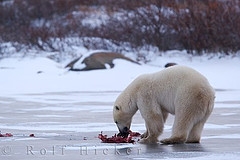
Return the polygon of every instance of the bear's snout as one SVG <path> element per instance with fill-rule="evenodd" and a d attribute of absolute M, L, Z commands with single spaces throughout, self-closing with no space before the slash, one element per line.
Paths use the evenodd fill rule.
<path fill-rule="evenodd" d="M 127 137 L 129 133 L 129 128 L 127 127 L 125 127 L 121 129 L 119 127 L 120 134 L 119 132 L 118 136 Z"/>

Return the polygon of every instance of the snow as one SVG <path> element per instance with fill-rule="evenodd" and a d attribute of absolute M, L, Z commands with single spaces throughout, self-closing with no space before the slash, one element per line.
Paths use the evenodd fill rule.
<path fill-rule="evenodd" d="M 217 58 L 207 59 L 207 57 L 188 57 L 186 56 L 180 57 L 180 53 L 178 56 L 166 56 L 158 57 L 149 64 L 138 65 L 122 60 L 115 60 L 116 67 L 112 69 L 81 72 L 71 72 L 64 68 L 64 65 L 44 57 L 28 58 L 5 58 L 0 61 L 0 72 L 1 78 L 0 80 L 2 95 L 36 93 L 56 92 L 103 91 L 121 91 L 136 77 L 141 74 L 154 72 L 162 70 L 164 65 L 168 62 L 175 62 L 179 64 L 189 66 L 197 70 L 207 77 L 210 82 L 215 89 L 230 90 L 233 92 L 240 89 L 239 79 L 240 81 L 240 69 L 239 71 L 240 62 L 240 58 L 225 58 L 219 59 Z M 222 99 L 223 95 L 220 95 Z M 233 98 L 237 100 L 237 97 Z"/>

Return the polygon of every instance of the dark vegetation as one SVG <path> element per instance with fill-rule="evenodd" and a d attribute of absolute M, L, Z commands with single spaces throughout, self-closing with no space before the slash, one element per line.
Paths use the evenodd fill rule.
<path fill-rule="evenodd" d="M 135 51 L 156 49 L 162 51 L 177 49 L 182 50 L 186 49 L 189 54 L 216 53 L 229 54 L 234 54 L 240 50 L 240 1 L 236 0 L 152 0 L 56 0 L 0 0 L 0 43 L 7 42 L 11 42 L 17 49 L 21 50 L 23 46 L 45 51 L 64 52 L 65 46 L 71 46 L 73 44 L 85 47 L 89 49 L 104 49 L 117 52 L 128 51 Z M 4 48 L 0 45 L 0 54 L 4 54 Z M 138 57 L 145 56 L 136 51 Z M 90 20 L 95 22 L 88 22 Z"/>

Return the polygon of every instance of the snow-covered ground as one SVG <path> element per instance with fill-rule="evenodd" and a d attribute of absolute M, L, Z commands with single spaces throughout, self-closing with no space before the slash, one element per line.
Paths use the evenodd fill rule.
<path fill-rule="evenodd" d="M 49 147 L 52 143 L 55 145 L 64 144 L 66 152 L 73 152 L 83 145 L 88 147 L 91 157 L 91 151 L 101 151 L 106 148 L 113 151 L 115 146 L 109 145 L 104 145 L 94 138 L 98 132 L 103 131 L 109 135 L 117 132 L 116 126 L 112 121 L 112 104 L 121 91 L 134 79 L 141 74 L 154 72 L 162 70 L 167 62 L 174 62 L 194 68 L 206 76 L 216 91 L 216 97 L 215 110 L 206 125 L 202 136 L 203 144 L 202 149 L 197 148 L 200 153 L 194 153 L 195 145 L 192 150 L 188 148 L 182 150 L 176 147 L 168 146 L 162 147 L 169 152 L 176 150 L 180 153 L 174 153 L 170 156 L 166 153 L 162 153 L 163 159 L 187 158 L 194 159 L 237 159 L 239 155 L 236 150 L 235 142 L 240 139 L 240 127 L 239 123 L 240 109 L 240 57 L 225 57 L 220 59 L 216 57 L 209 58 L 209 56 L 193 57 L 185 54 L 179 51 L 172 51 L 159 57 L 153 57 L 151 62 L 147 64 L 138 65 L 122 60 L 115 60 L 115 68 L 111 69 L 80 72 L 73 72 L 63 68 L 67 63 L 58 63 L 50 59 L 43 57 L 24 57 L 26 58 L 13 57 L 5 58 L 0 60 L 0 105 L 1 109 L 0 120 L 0 129 L 2 133 L 11 132 L 15 137 L 0 139 L 0 158 L 4 153 L 5 147 L 12 147 L 11 155 L 21 155 L 21 146 L 27 142 L 28 146 Z M 138 148 L 142 148 L 140 156 L 133 154 L 127 158 L 138 159 L 159 158 L 155 149 L 148 146 L 128 145 L 121 145 L 117 148 L 125 148 L 130 147 L 133 151 L 137 152 Z M 132 130 L 143 133 L 145 129 L 144 123 L 139 114 L 137 114 L 133 121 Z M 173 117 L 170 117 L 165 127 L 164 133 L 161 138 L 169 136 Z M 203 153 L 206 148 L 214 151 L 219 151 L 222 153 Z M 226 142 L 229 146 L 220 145 L 215 147 L 217 141 Z M 24 136 L 33 133 L 37 136 L 33 138 Z M 26 155 L 26 145 L 22 152 Z M 86 136 L 88 141 L 81 139 Z M 161 147 L 159 147 L 160 152 L 164 152 Z M 32 159 L 29 156 L 24 159 Z M 115 157 L 110 157 L 104 157 L 110 159 Z M 231 153 L 231 148 L 234 153 Z"/>
<path fill-rule="evenodd" d="M 138 65 L 121 60 L 115 60 L 116 67 L 112 69 L 81 72 L 70 72 L 64 68 L 64 63 L 60 64 L 50 59 L 43 57 L 27 58 L 7 58 L 0 60 L 0 75 L 1 95 L 32 93 L 58 92 L 81 91 L 121 91 L 136 77 L 141 74 L 154 72 L 162 70 L 167 62 L 175 62 L 181 65 L 185 65 L 193 68 L 197 70 L 207 77 L 212 85 L 215 89 L 236 90 L 240 89 L 240 72 L 239 68 L 240 64 L 240 57 L 226 57 L 220 59 L 216 57 L 211 58 L 202 56 L 203 57 L 192 57 L 178 51 L 172 51 L 164 56 L 154 57 L 151 63 Z"/>

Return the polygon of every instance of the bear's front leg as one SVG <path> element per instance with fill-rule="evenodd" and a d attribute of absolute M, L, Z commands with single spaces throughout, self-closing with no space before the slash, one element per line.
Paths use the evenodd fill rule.
<path fill-rule="evenodd" d="M 139 143 L 146 144 L 152 144 L 160 142 L 159 141 L 157 137 L 146 137 L 148 138 L 144 138 L 140 139 Z"/>
<path fill-rule="evenodd" d="M 159 136 L 155 136 L 151 135 L 151 138 L 149 135 L 147 130 L 146 132 L 141 135 L 141 139 L 140 139 L 139 143 L 146 144 L 148 144 L 157 143 L 158 141 L 157 137 Z"/>
<path fill-rule="evenodd" d="M 142 139 L 138 142 L 141 143 L 146 143 L 150 144 L 151 143 L 155 143 L 159 142 L 158 140 L 158 136 L 162 133 L 164 124 L 163 121 L 164 123 L 162 116 L 158 114 L 154 113 L 152 116 L 148 117 L 145 119 L 145 123 L 147 131 L 142 135 L 141 136 Z"/>

